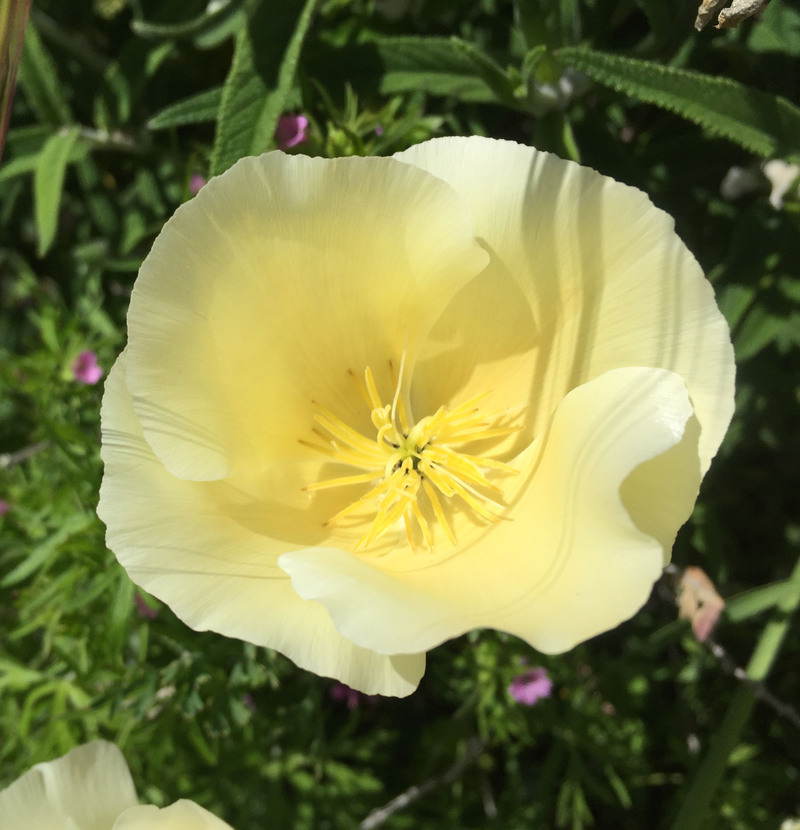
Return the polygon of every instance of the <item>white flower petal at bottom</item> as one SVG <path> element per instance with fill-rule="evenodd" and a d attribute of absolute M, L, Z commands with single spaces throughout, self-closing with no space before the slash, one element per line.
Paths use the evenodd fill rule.
<path fill-rule="evenodd" d="M 133 781 L 122 753 L 115 745 L 105 741 L 95 741 L 74 749 L 58 759 L 36 765 L 0 793 L 0 828 L 7 830 L 109 830 L 120 813 L 138 803 Z"/>
<path fill-rule="evenodd" d="M 160 809 L 151 805 L 143 805 L 130 808 L 118 818 L 112 830 L 233 830 L 228 824 L 192 801 L 182 799 L 165 808 Z"/>

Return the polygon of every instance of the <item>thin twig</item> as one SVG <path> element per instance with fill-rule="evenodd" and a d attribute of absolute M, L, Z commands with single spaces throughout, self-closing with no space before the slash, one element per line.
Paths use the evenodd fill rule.
<path fill-rule="evenodd" d="M 755 697 L 768 705 L 781 716 L 787 719 L 796 727 L 800 729 L 800 716 L 794 707 L 776 698 L 766 687 L 762 682 L 751 679 L 746 671 L 732 660 L 723 646 L 710 637 L 704 642 L 713 655 L 717 658 L 724 669 L 747 687 Z"/>
<path fill-rule="evenodd" d="M 37 454 L 47 448 L 51 442 L 43 441 L 10 453 L 0 454 L 0 468 L 5 469 L 23 461 Z"/>
<path fill-rule="evenodd" d="M 468 742 L 464 754 L 444 773 L 429 779 L 420 785 L 413 785 L 383 806 L 372 811 L 359 825 L 359 830 L 373 830 L 381 825 L 395 813 L 403 809 L 428 794 L 441 785 L 450 783 L 458 778 L 467 766 L 475 760 L 483 750 L 484 744 L 480 739 L 473 737 Z"/>

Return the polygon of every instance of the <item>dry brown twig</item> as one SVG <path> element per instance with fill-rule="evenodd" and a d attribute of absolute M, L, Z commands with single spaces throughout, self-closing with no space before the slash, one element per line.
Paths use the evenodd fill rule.
<path fill-rule="evenodd" d="M 729 0 L 704 0 L 699 7 L 695 25 L 696 30 L 700 31 L 718 14 L 716 28 L 720 29 L 737 27 L 743 21 L 759 13 L 765 9 L 770 0 L 734 0 L 728 7 Z"/>

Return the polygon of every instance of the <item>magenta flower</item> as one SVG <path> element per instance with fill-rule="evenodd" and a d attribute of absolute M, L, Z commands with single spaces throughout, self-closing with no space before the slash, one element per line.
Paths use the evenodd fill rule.
<path fill-rule="evenodd" d="M 96 384 L 104 374 L 103 370 L 98 364 L 96 354 L 90 350 L 84 350 L 78 356 L 74 362 L 72 368 L 73 376 L 75 380 L 83 384 L 92 385 Z"/>
<path fill-rule="evenodd" d="M 202 176 L 196 173 L 191 176 L 189 183 L 189 191 L 192 196 L 196 195 L 199 191 L 206 183 L 206 179 Z"/>
<path fill-rule="evenodd" d="M 309 124 L 308 118 L 301 115 L 286 114 L 280 117 L 277 126 L 275 134 L 275 138 L 279 149 L 284 150 L 305 142 L 309 139 L 306 132 Z"/>
<path fill-rule="evenodd" d="M 529 706 L 535 705 L 539 699 L 549 697 L 552 691 L 553 683 L 549 677 L 545 668 L 538 667 L 527 671 L 514 678 L 508 688 L 509 694 L 519 703 Z"/>

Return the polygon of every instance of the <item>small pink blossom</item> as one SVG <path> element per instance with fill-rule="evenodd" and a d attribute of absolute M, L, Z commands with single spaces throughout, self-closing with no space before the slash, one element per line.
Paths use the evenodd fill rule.
<path fill-rule="evenodd" d="M 196 195 L 199 191 L 206 183 L 206 179 L 202 176 L 196 173 L 191 176 L 189 183 L 189 191 L 192 196 Z"/>
<path fill-rule="evenodd" d="M 11 510 L 11 506 L 9 503 L 2 499 L 0 499 L 0 517 L 1 517 Z"/>
<path fill-rule="evenodd" d="M 98 364 L 96 354 L 90 350 L 84 350 L 78 356 L 74 362 L 72 368 L 73 376 L 76 381 L 89 385 L 93 385 L 97 383 L 104 374 L 103 370 Z"/>
<path fill-rule="evenodd" d="M 284 150 L 305 142 L 309 139 L 306 132 L 309 124 L 308 118 L 302 115 L 287 114 L 280 117 L 277 126 L 275 134 L 275 138 L 279 149 Z"/>
<path fill-rule="evenodd" d="M 546 669 L 539 667 L 527 671 L 514 678 L 508 688 L 509 694 L 519 703 L 532 707 L 539 700 L 550 696 L 553 687 L 553 683 L 548 676 Z"/>

